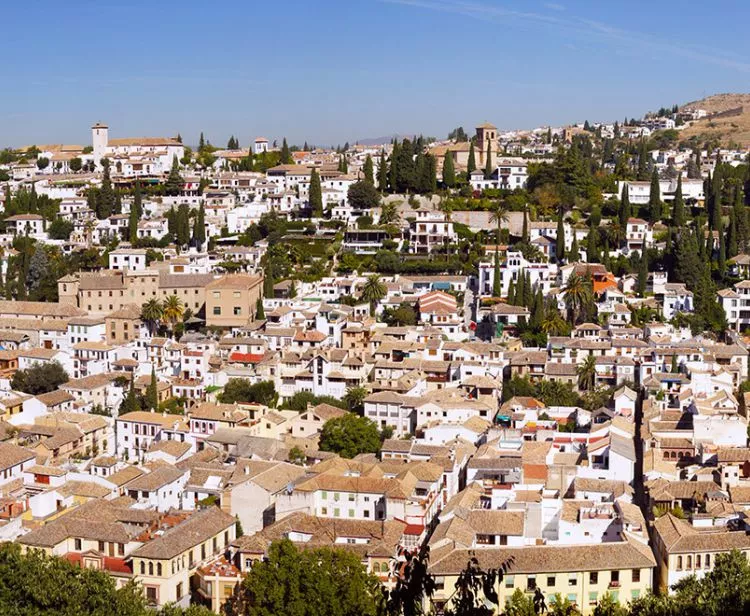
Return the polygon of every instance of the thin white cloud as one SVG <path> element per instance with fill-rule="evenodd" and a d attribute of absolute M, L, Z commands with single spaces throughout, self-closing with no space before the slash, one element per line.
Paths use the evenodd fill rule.
<path fill-rule="evenodd" d="M 563 11 L 565 10 L 565 6 L 561 4 L 552 2 L 546 2 L 542 5 L 546 8 L 556 11 Z"/>
<path fill-rule="evenodd" d="M 602 22 L 573 16 L 563 17 L 559 8 L 564 9 L 563 5 L 555 3 L 544 3 L 545 8 L 559 13 L 555 15 L 537 12 L 527 12 L 510 9 L 500 6 L 460 0 L 378 0 L 383 3 L 407 6 L 438 12 L 450 13 L 488 22 L 509 25 L 514 22 L 538 25 L 590 37 L 594 36 L 602 40 L 627 45 L 631 51 L 639 51 L 648 50 L 654 53 L 689 59 L 745 73 L 750 73 L 750 64 L 735 53 L 712 47 L 692 46 L 635 31 L 624 30 Z"/>

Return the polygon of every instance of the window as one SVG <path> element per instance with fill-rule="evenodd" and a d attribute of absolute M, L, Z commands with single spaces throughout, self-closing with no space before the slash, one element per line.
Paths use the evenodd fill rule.
<path fill-rule="evenodd" d="M 633 599 L 634 600 L 639 598 L 640 594 L 640 590 L 638 589 L 634 589 L 632 590 L 631 591 L 631 599 Z"/>
<path fill-rule="evenodd" d="M 140 571 L 141 575 L 144 575 L 145 573 L 145 564 L 142 560 L 140 563 Z"/>
<path fill-rule="evenodd" d="M 598 582 L 598 572 L 594 571 L 595 572 L 590 572 L 589 577 L 589 583 L 592 584 L 597 584 Z"/>
<path fill-rule="evenodd" d="M 686 559 L 686 567 L 688 570 L 692 569 L 692 556 L 690 555 L 688 555 Z"/>
<path fill-rule="evenodd" d="M 216 315 L 221 315 L 221 307 L 217 306 L 216 306 L 214 307 L 213 308 L 213 314 Z"/>
<path fill-rule="evenodd" d="M 75 538 L 74 543 L 74 549 L 77 551 L 81 551 L 82 547 L 82 540 L 79 538 Z"/>
<path fill-rule="evenodd" d="M 640 582 L 641 576 L 641 570 L 639 569 L 633 569 L 632 572 L 632 581 L 635 582 Z"/>
<path fill-rule="evenodd" d="M 597 604 L 598 596 L 598 592 L 594 591 L 590 592 L 589 593 L 589 605 L 595 605 Z"/>
<path fill-rule="evenodd" d="M 335 508 L 334 511 L 334 517 L 339 517 L 340 515 L 340 510 L 339 508 Z"/>
<path fill-rule="evenodd" d="M 101 541 L 99 541 L 98 544 L 98 551 L 104 553 L 105 551 L 105 542 Z"/>
<path fill-rule="evenodd" d="M 568 585 L 571 586 L 576 586 L 577 584 L 577 575 L 575 574 L 570 574 L 569 577 Z"/>
<path fill-rule="evenodd" d="M 550 587 L 554 587 L 555 585 L 555 576 L 548 576 L 547 579 L 547 586 Z"/>
<path fill-rule="evenodd" d="M 709 554 L 708 553 L 705 557 L 705 568 L 710 568 L 711 564 L 711 555 Z"/>
<path fill-rule="evenodd" d="M 157 588 L 152 586 L 146 586 L 145 588 L 147 601 L 149 605 L 153 605 L 157 604 L 158 600 L 158 595 Z"/>
<path fill-rule="evenodd" d="M 514 586 L 514 576 L 506 576 L 505 579 L 505 587 L 508 588 L 513 588 Z"/>
<path fill-rule="evenodd" d="M 151 577 L 152 576 L 154 572 L 153 569 L 153 562 L 149 562 L 148 565 L 148 573 Z"/>
<path fill-rule="evenodd" d="M 678 571 L 682 570 L 683 566 L 683 563 L 682 556 L 678 556 L 677 559 L 677 567 L 676 567 Z"/>
<path fill-rule="evenodd" d="M 157 574 L 158 576 L 162 576 L 163 571 L 162 567 L 162 563 L 158 563 L 157 566 Z"/>
<path fill-rule="evenodd" d="M 536 588 L 536 581 L 535 577 L 528 577 L 527 582 L 527 591 L 534 591 Z"/>
<path fill-rule="evenodd" d="M 242 311 L 241 307 L 237 306 L 236 305 L 233 309 L 233 312 L 234 316 L 241 316 Z"/>

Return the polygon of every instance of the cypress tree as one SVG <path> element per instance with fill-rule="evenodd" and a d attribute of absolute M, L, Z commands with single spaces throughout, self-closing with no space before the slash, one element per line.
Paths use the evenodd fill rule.
<path fill-rule="evenodd" d="M 496 249 L 494 256 L 493 281 L 493 297 L 501 297 L 502 291 L 501 279 L 500 272 L 500 268 L 499 253 Z"/>
<path fill-rule="evenodd" d="M 638 155 L 638 165 L 636 177 L 637 181 L 648 181 L 649 177 L 648 167 L 649 169 L 648 158 L 648 154 L 647 145 L 645 139 L 641 139 Z"/>
<path fill-rule="evenodd" d="M 270 267 L 266 266 L 264 273 L 264 290 L 263 297 L 274 298 L 274 290 L 275 280 L 272 272 Z"/>
<path fill-rule="evenodd" d="M 292 164 L 293 160 L 290 149 L 287 142 L 285 136 L 283 139 L 280 157 L 281 164 Z"/>
<path fill-rule="evenodd" d="M 101 188 L 99 189 L 96 201 L 97 205 L 97 218 L 104 219 L 108 218 L 113 212 L 116 197 L 111 183 L 110 174 L 110 165 L 108 159 L 103 159 L 102 164 L 104 168 Z"/>
<path fill-rule="evenodd" d="M 368 153 L 364 166 L 364 181 L 374 186 L 374 169 L 373 162 L 370 155 Z"/>
<path fill-rule="evenodd" d="M 309 202 L 312 213 L 312 217 L 317 218 L 321 218 L 323 215 L 323 208 L 322 193 L 320 177 L 316 169 L 313 169 L 311 175 L 309 193 Z"/>
<path fill-rule="evenodd" d="M 685 225 L 686 221 L 685 210 L 682 187 L 682 177 L 681 173 L 678 177 L 678 182 L 674 197 L 672 221 L 674 226 L 681 227 Z"/>
<path fill-rule="evenodd" d="M 388 170 L 385 152 L 384 149 L 381 154 L 380 162 L 378 170 L 378 188 L 381 193 L 386 193 L 388 186 Z"/>
<path fill-rule="evenodd" d="M 113 208 L 112 213 L 115 214 L 122 214 L 122 196 L 119 190 L 115 190 L 115 199 Z"/>
<path fill-rule="evenodd" d="M 726 261 L 727 257 L 726 248 L 726 240 L 723 228 L 723 223 L 721 219 L 719 219 L 718 227 L 719 237 L 719 248 L 717 262 L 719 276 L 723 278 L 726 272 Z"/>
<path fill-rule="evenodd" d="M 716 230 L 720 228 L 721 224 L 722 208 L 723 170 L 721 165 L 717 164 L 711 185 L 712 195 L 711 203 L 712 207 L 711 209 L 710 228 Z"/>
<path fill-rule="evenodd" d="M 648 259 L 644 249 L 642 250 L 640 255 L 638 271 L 637 286 L 637 291 L 640 298 L 645 297 L 648 277 Z"/>
<path fill-rule="evenodd" d="M 452 153 L 447 149 L 443 161 L 443 170 L 442 174 L 443 180 L 443 184 L 448 188 L 454 188 L 456 180 L 455 173 L 455 168 Z"/>
<path fill-rule="evenodd" d="M 601 262 L 609 272 L 610 268 L 610 256 L 609 254 L 610 250 L 609 243 L 609 239 L 605 235 L 603 248 L 601 258 Z"/>
<path fill-rule="evenodd" d="M 574 235 L 572 243 L 571 248 L 568 255 L 568 261 L 571 263 L 575 263 L 580 261 L 580 256 L 578 244 L 576 236 Z"/>
<path fill-rule="evenodd" d="M 193 235 L 193 239 L 197 245 L 199 250 L 201 249 L 206 240 L 205 223 L 205 208 L 203 202 L 201 202 L 198 212 L 194 222 Z"/>
<path fill-rule="evenodd" d="M 527 243 L 529 242 L 528 215 L 528 212 L 526 206 L 523 213 L 522 236 L 522 242 Z"/>
<path fill-rule="evenodd" d="M 419 187 L 419 192 L 424 193 L 432 193 L 436 191 L 437 187 L 436 162 L 434 156 L 427 154 L 422 157 L 422 166 L 418 177 Z"/>
<path fill-rule="evenodd" d="M 541 287 L 538 287 L 535 294 L 529 324 L 533 331 L 537 331 L 539 330 L 544 319 L 544 300 Z"/>
<path fill-rule="evenodd" d="M 629 197 L 629 188 L 627 182 L 623 188 L 621 199 L 620 214 L 620 224 L 624 230 L 631 215 L 631 209 Z"/>
<path fill-rule="evenodd" d="M 130 207 L 128 226 L 128 233 L 129 243 L 134 244 L 137 240 L 137 226 L 139 219 L 138 213 L 134 203 Z"/>
<path fill-rule="evenodd" d="M 397 192 L 398 182 L 400 175 L 399 166 L 399 162 L 401 151 L 401 147 L 398 141 L 395 141 L 393 147 L 390 159 L 389 178 L 390 192 Z"/>
<path fill-rule="evenodd" d="M 534 293 L 531 281 L 530 273 L 526 271 L 525 276 L 523 294 L 523 305 L 531 310 L 532 304 L 534 297 Z"/>
<path fill-rule="evenodd" d="M 344 154 L 340 155 L 339 160 L 338 171 L 345 174 L 348 173 L 348 166 L 346 158 Z"/>
<path fill-rule="evenodd" d="M 203 132 L 200 133 L 200 134 L 198 150 L 200 152 L 205 149 L 206 145 Z"/>
<path fill-rule="evenodd" d="M 265 320 L 265 315 L 263 302 L 260 296 L 256 301 L 256 309 L 255 320 Z"/>
<path fill-rule="evenodd" d="M 648 208 L 650 222 L 654 223 L 660 221 L 661 217 L 661 201 L 660 194 L 659 175 L 655 167 L 652 172 Z"/>
<path fill-rule="evenodd" d="M 177 212 L 177 223 L 176 238 L 178 246 L 183 246 L 187 245 L 190 239 L 189 208 L 187 204 L 179 204 Z"/>
<path fill-rule="evenodd" d="M 507 297 L 506 302 L 510 305 L 516 305 L 516 283 L 512 278 L 509 284 Z"/>
<path fill-rule="evenodd" d="M 559 208 L 558 221 L 556 235 L 556 259 L 559 264 L 565 259 L 565 238 L 564 219 L 563 221 L 564 213 L 562 207 Z"/>
<path fill-rule="evenodd" d="M 179 166 L 179 162 L 175 154 L 173 157 L 172 166 L 165 184 L 165 191 L 167 195 L 176 196 L 183 190 L 184 181 L 180 174 Z"/>
<path fill-rule="evenodd" d="M 135 208 L 137 217 L 139 220 L 143 214 L 143 210 L 141 188 L 140 180 L 136 180 L 134 190 L 133 203 L 131 209 Z"/>
<path fill-rule="evenodd" d="M 131 378 L 128 391 L 120 407 L 119 412 L 120 415 L 131 412 L 140 410 L 140 406 L 134 388 L 134 376 L 131 376 Z"/>
<path fill-rule="evenodd" d="M 738 249 L 737 215 L 735 207 L 730 211 L 729 222 L 729 226 L 727 231 L 726 246 L 726 258 L 732 258 L 739 254 Z"/>
<path fill-rule="evenodd" d="M 525 296 L 526 296 L 525 285 L 526 279 L 524 270 L 520 270 L 518 276 L 516 283 L 515 290 L 514 304 L 519 306 L 523 305 Z"/>
<path fill-rule="evenodd" d="M 474 149 L 474 144 L 475 143 L 471 142 L 469 152 L 467 166 L 467 177 L 474 171 L 476 170 L 476 165 Z"/>
<path fill-rule="evenodd" d="M 177 222 L 177 213 L 173 205 L 167 213 L 168 233 L 176 238 L 178 225 Z"/>
<path fill-rule="evenodd" d="M 598 252 L 598 227 L 594 226 L 593 221 L 592 221 L 589 227 L 589 232 L 587 237 L 586 254 L 586 260 L 590 263 L 599 261 L 600 259 Z"/>
<path fill-rule="evenodd" d="M 485 179 L 487 180 L 491 179 L 493 171 L 492 164 L 492 157 L 491 142 L 488 140 L 487 146 L 485 170 L 484 171 Z"/>
<path fill-rule="evenodd" d="M 148 409 L 154 409 L 154 410 L 158 408 L 158 389 L 157 380 L 154 367 L 152 365 L 151 379 L 146 391 L 146 404 Z"/>

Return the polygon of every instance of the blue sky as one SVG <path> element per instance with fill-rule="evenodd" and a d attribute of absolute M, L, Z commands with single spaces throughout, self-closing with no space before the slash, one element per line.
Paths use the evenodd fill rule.
<path fill-rule="evenodd" d="M 750 18 L 748 2 L 716 0 L 693 12 L 690 2 L 626 0 L 287 0 L 283 2 L 175 0 L 41 0 L 3 5 L 0 38 L 0 147 L 37 143 L 89 143 L 92 122 L 108 122 L 111 137 L 182 134 L 186 143 L 195 143 L 201 130 L 218 146 L 234 133 L 243 145 L 256 135 L 329 145 L 395 133 L 420 133 L 442 137 L 453 127 L 491 121 L 504 129 L 589 120 L 613 120 L 720 92 L 750 91 L 750 40 L 743 31 Z"/>

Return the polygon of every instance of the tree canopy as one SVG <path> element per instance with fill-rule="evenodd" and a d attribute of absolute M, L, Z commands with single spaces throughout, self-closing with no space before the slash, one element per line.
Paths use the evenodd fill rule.
<path fill-rule="evenodd" d="M 381 444 L 379 431 L 375 423 L 365 417 L 361 417 L 353 413 L 347 413 L 341 417 L 328 420 L 323 426 L 320 437 L 319 446 L 321 450 L 336 453 L 346 458 L 352 458 L 361 453 L 377 453 L 380 449 Z"/>
<path fill-rule="evenodd" d="M 17 370 L 11 381 L 11 385 L 12 389 L 33 395 L 47 393 L 55 390 L 62 384 L 69 380 L 68 375 L 61 364 L 57 361 L 41 363 L 35 363 L 25 370 Z"/>

